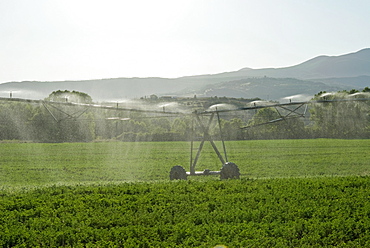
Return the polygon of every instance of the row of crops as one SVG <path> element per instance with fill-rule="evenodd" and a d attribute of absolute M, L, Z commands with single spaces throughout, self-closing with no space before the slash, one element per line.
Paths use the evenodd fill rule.
<path fill-rule="evenodd" d="M 336 177 L 322 178 L 237 180 L 221 181 L 186 181 L 151 183 L 126 183 L 118 185 L 64 186 L 42 188 L 14 193 L 1 192 L 0 213 L 0 247 L 7 247 L 153 247 L 213 247 L 220 244 L 231 247 L 370 247 L 370 177 L 365 177 Z"/>

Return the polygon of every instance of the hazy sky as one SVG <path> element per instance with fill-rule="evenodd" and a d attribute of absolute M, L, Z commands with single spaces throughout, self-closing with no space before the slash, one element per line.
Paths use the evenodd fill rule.
<path fill-rule="evenodd" d="M 357 51 L 370 46 L 370 0 L 364 0 L 279 0 L 133 0 L 129 1 L 121 0 L 0 0 L 0 83 L 12 81 L 37 80 L 52 80 L 89 79 L 124 77 L 177 77 L 190 75 L 207 74 L 238 70 L 244 67 L 257 68 L 292 66 L 319 55 L 339 55 Z"/>

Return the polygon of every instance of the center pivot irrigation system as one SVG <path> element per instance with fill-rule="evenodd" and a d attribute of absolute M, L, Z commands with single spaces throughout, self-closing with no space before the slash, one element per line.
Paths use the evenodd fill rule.
<path fill-rule="evenodd" d="M 195 176 L 220 175 L 220 179 L 237 179 L 241 176 L 238 166 L 234 163 L 228 161 L 228 158 L 221 125 L 220 114 L 252 110 L 256 111 L 265 108 L 274 108 L 278 114 L 279 118 L 251 126 L 241 127 L 247 128 L 284 121 L 288 119 L 304 117 L 307 111 L 308 104 L 321 103 L 359 101 L 370 101 L 370 98 L 333 99 L 328 101 L 324 96 L 322 100 L 300 102 L 278 103 L 262 101 L 251 102 L 249 106 L 241 108 L 220 109 L 215 107 L 210 110 L 188 112 L 166 111 L 164 106 L 162 110 L 154 110 L 134 108 L 120 108 L 117 102 L 116 106 L 106 105 L 91 104 L 68 102 L 59 102 L 40 100 L 36 100 L 16 98 L 6 98 L 0 97 L 1 101 L 23 102 L 43 105 L 56 122 L 71 119 L 77 119 L 89 109 L 94 108 L 128 112 L 139 112 L 151 114 L 152 118 L 180 116 L 192 116 L 192 130 L 190 150 L 190 170 L 186 171 L 182 166 L 178 165 L 172 167 L 170 171 L 170 179 L 173 180 L 177 179 L 186 180 L 188 176 Z M 221 163 L 221 169 L 218 171 L 212 171 L 207 169 L 203 171 L 196 171 L 196 166 L 201 154 L 203 148 L 206 141 L 209 141 L 213 149 Z M 218 149 L 210 132 L 210 128 L 215 120 L 215 116 L 219 128 L 223 153 Z M 78 106 L 83 109 L 73 113 L 68 113 L 59 106 Z M 52 110 L 55 110 L 63 113 L 64 118 L 57 119 Z M 203 136 L 195 138 L 195 127 L 199 127 Z M 110 120 L 130 120 L 130 118 L 109 117 Z M 194 141 L 200 141 L 198 148 L 194 148 Z M 193 151 L 196 150 L 195 157 Z"/>
<path fill-rule="evenodd" d="M 220 175 L 220 179 L 239 179 L 240 173 L 238 166 L 234 163 L 228 161 L 227 152 L 222 131 L 220 114 L 225 113 L 239 111 L 256 110 L 269 107 L 275 108 L 280 117 L 277 119 L 271 120 L 267 122 L 251 126 L 247 126 L 242 128 L 248 128 L 281 121 L 292 118 L 304 117 L 307 110 L 307 104 L 310 102 L 300 102 L 280 104 L 271 104 L 267 105 L 265 101 L 263 105 L 258 106 L 258 102 L 253 102 L 251 106 L 242 108 L 226 109 L 218 109 L 217 107 L 213 110 L 200 112 L 196 111 L 192 112 L 193 120 L 192 135 L 190 153 L 190 171 L 187 172 L 182 166 L 178 165 L 171 168 L 170 175 L 170 180 L 179 179 L 186 180 L 188 176 L 213 175 Z M 214 151 L 217 155 L 222 165 L 220 171 L 212 171 L 207 169 L 203 171 L 196 171 L 195 169 L 203 147 L 206 141 L 209 141 Z M 218 149 L 212 137 L 209 132 L 212 122 L 214 119 L 216 115 L 222 144 L 223 154 Z M 203 134 L 201 141 L 196 153 L 195 158 L 193 155 L 194 145 L 194 122 L 200 127 Z M 205 122 L 201 120 L 200 116 L 209 118 Z M 288 106 L 294 106 L 292 108 Z"/>

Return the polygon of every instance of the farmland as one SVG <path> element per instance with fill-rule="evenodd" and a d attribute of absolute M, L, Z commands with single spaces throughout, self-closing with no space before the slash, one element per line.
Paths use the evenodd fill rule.
<path fill-rule="evenodd" d="M 221 244 L 231 247 L 284 247 L 313 246 L 365 247 L 370 245 L 369 225 L 370 215 L 370 180 L 369 176 L 370 144 L 369 140 L 340 140 L 318 139 L 308 140 L 231 141 L 226 143 L 230 160 L 238 165 L 242 174 L 240 180 L 220 181 L 217 176 L 191 178 L 187 181 L 168 181 L 168 172 L 173 165 L 179 164 L 188 169 L 189 161 L 189 144 L 185 142 L 127 142 L 75 143 L 0 143 L 0 247 L 54 247 L 58 246 L 93 247 L 211 247 Z M 217 170 L 222 166 L 208 145 L 199 162 L 198 170 Z"/>
<path fill-rule="evenodd" d="M 172 166 L 180 165 L 189 170 L 190 148 L 189 142 L 104 142 L 100 143 L 0 143 L 0 180 L 2 187 L 26 186 L 41 185 L 117 182 L 159 180 L 167 180 Z M 226 142 L 228 153 L 228 159 L 238 165 L 243 177 L 251 178 L 327 176 L 368 175 L 370 171 L 368 162 L 370 158 L 370 140 L 343 140 L 315 139 L 313 140 L 275 140 L 253 141 L 238 141 Z M 214 170 L 220 170 L 221 164 L 211 147 L 207 143 L 198 164 L 197 170 L 209 169 Z"/>

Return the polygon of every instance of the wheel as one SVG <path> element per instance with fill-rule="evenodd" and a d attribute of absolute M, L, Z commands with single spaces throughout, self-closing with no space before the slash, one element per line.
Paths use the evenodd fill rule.
<path fill-rule="evenodd" d="M 187 180 L 187 175 L 185 169 L 181 166 L 177 165 L 173 167 L 172 166 L 170 173 L 170 180 Z"/>
<path fill-rule="evenodd" d="M 239 179 L 240 175 L 240 172 L 238 166 L 234 163 L 230 162 L 226 162 L 221 169 L 220 174 L 220 179 Z"/>

